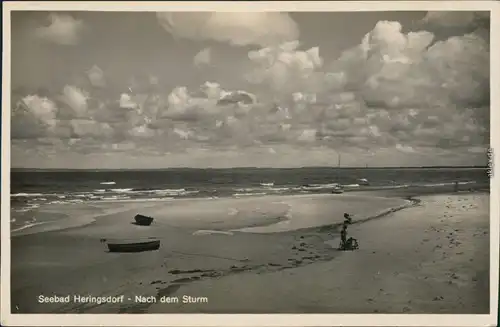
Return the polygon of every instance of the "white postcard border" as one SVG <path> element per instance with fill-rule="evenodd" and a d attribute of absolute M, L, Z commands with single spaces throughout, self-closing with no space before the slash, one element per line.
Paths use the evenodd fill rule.
<path fill-rule="evenodd" d="M 10 292 L 10 151 L 10 92 L 10 79 L 11 75 L 10 58 L 10 11 L 19 10 L 52 11 L 199 11 L 205 10 L 233 12 L 242 11 L 412 11 L 445 10 L 467 11 L 480 10 L 491 11 L 491 49 L 490 54 L 491 86 L 491 126 L 500 123 L 500 111 L 494 109 L 500 104 L 500 3 L 493 1 L 311 1 L 283 2 L 279 1 L 239 2 L 158 2 L 141 1 L 137 2 L 37 1 L 30 2 L 3 2 L 3 57 L 2 140 L 1 175 L 2 181 L 1 204 L 1 241 L 1 324 L 7 326 L 203 326 L 332 326 L 336 325 L 355 326 L 496 326 L 498 313 L 499 253 L 500 180 L 497 169 L 493 164 L 492 171 L 490 202 L 490 314 L 480 315 L 380 314 L 129 314 L 12 314 Z M 491 127 L 491 148 L 499 150 L 493 152 L 492 164 L 499 161 L 500 133 Z"/>

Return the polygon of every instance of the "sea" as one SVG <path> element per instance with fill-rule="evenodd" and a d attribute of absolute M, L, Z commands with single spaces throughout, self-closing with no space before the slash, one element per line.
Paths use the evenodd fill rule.
<path fill-rule="evenodd" d="M 401 188 L 412 186 L 430 187 L 452 185 L 457 181 L 461 184 L 488 183 L 489 177 L 487 168 L 463 168 L 459 167 L 441 168 L 347 168 L 316 167 L 310 168 L 271 169 L 265 168 L 199 169 L 127 170 L 11 170 L 11 231 L 23 229 L 36 224 L 36 215 L 30 215 L 46 204 L 69 204 L 90 202 L 149 201 L 162 201 L 193 197 L 202 198 L 239 197 L 287 194 L 330 193 L 334 187 L 341 185 L 345 191 L 368 189 Z M 29 219 L 19 219 L 19 217 L 32 217 Z"/>

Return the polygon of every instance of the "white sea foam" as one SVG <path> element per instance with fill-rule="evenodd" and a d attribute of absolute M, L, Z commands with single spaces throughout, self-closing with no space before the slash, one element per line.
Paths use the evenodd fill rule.
<path fill-rule="evenodd" d="M 118 197 L 120 198 L 105 199 L 98 201 L 101 202 L 160 202 L 174 200 L 176 199 L 172 197 L 152 198 L 135 198 L 133 199 L 129 197 Z"/>
<path fill-rule="evenodd" d="M 37 193 L 17 193 L 15 194 L 11 194 L 11 197 L 33 197 L 42 196 L 45 194 Z"/>
<path fill-rule="evenodd" d="M 235 191 L 240 192 L 252 192 L 257 190 L 261 190 L 258 188 L 239 188 L 235 189 Z"/>
<path fill-rule="evenodd" d="M 237 193 L 233 194 L 233 197 L 237 197 L 252 196 L 266 195 L 268 193 L 262 192 L 260 193 Z"/>
<path fill-rule="evenodd" d="M 65 204 L 69 202 L 56 200 L 54 201 L 49 202 L 49 204 Z"/>
<path fill-rule="evenodd" d="M 31 211 L 31 210 L 39 208 L 40 206 L 39 204 L 35 204 L 31 203 L 33 204 L 29 204 L 20 208 L 12 208 L 12 210 L 19 213 Z"/>
<path fill-rule="evenodd" d="M 107 182 L 102 182 L 99 184 L 104 185 L 114 185 L 117 183 L 113 181 L 109 181 Z"/>
<path fill-rule="evenodd" d="M 134 189 L 130 188 L 121 188 L 116 189 L 110 189 L 110 191 L 118 193 L 127 193 L 132 191 Z"/>
<path fill-rule="evenodd" d="M 193 232 L 192 236 L 193 235 L 197 236 L 204 235 L 216 234 L 229 235 L 233 235 L 233 232 L 227 231 L 208 230 L 207 230 L 200 230 Z"/>
<path fill-rule="evenodd" d="M 17 232 L 25 229 L 34 227 L 35 226 L 47 223 L 48 222 L 32 222 L 15 229 L 12 229 L 11 232 Z"/>
<path fill-rule="evenodd" d="M 275 192 L 288 191 L 291 189 L 287 187 L 272 187 L 274 188 L 269 188 L 269 190 Z"/>

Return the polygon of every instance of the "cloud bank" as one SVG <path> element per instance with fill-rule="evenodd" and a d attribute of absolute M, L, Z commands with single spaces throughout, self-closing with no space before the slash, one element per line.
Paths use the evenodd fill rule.
<path fill-rule="evenodd" d="M 55 43 L 61 45 L 70 46 L 78 44 L 82 32 L 84 28 L 84 21 L 73 18 L 71 15 L 66 14 L 52 13 L 49 16 L 50 24 L 47 26 L 40 26 L 35 31 L 35 35 L 39 38 L 49 42 Z"/>
<path fill-rule="evenodd" d="M 209 65 L 211 62 L 211 49 L 209 48 L 204 48 L 204 49 L 197 53 L 193 59 L 193 62 L 195 66 L 199 67 L 205 65 Z"/>
<path fill-rule="evenodd" d="M 196 40 L 211 40 L 230 44 L 236 46 L 254 45 L 267 46 L 297 39 L 299 35 L 299 29 L 296 23 L 287 13 L 271 12 L 237 12 L 233 13 L 221 12 L 159 12 L 157 16 L 158 21 L 163 28 L 175 37 Z"/>
<path fill-rule="evenodd" d="M 210 162 L 248 164 L 251 157 L 284 165 L 331 164 L 332 156 L 341 151 L 350 164 L 359 163 L 359 158 L 375 158 L 382 163 L 390 158 L 404 164 L 423 162 L 459 164 L 484 154 L 489 144 L 489 43 L 478 21 L 484 21 L 484 15 L 428 13 L 419 28 L 406 32 L 397 21 L 380 21 L 360 39 L 357 45 L 342 52 L 338 58 L 323 58 L 319 47 L 304 48 L 297 39 L 298 33 L 286 14 L 257 14 L 253 15 L 200 13 L 159 13 L 158 18 L 167 31 L 177 36 L 197 40 L 211 39 L 236 45 L 252 45 L 259 48 L 248 51 L 246 59 L 250 68 L 243 77 L 253 91 L 224 89 L 217 81 L 208 81 L 196 88 L 178 86 L 170 90 L 152 90 L 139 85 L 115 98 L 106 98 L 72 85 L 66 85 L 57 96 L 25 95 L 13 108 L 12 139 L 22 142 L 29 140 L 42 149 L 57 149 L 58 153 L 71 152 L 96 154 L 125 153 L 135 158 L 143 156 L 161 158 L 175 154 L 179 158 L 185 158 L 183 165 L 210 157 Z M 463 34 L 440 38 L 428 26 L 451 26 L 456 24 L 469 28 Z M 107 88 L 103 71 L 96 66 L 86 73 L 92 85 Z M 206 48 L 193 58 L 197 65 L 210 64 L 210 49 Z M 269 35 L 265 35 L 260 25 L 268 19 L 281 26 Z"/>

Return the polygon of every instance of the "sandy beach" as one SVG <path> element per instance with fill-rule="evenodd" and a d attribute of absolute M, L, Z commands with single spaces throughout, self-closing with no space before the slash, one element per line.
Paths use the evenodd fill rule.
<path fill-rule="evenodd" d="M 477 192 L 423 195 L 411 200 L 401 198 L 409 193 L 354 192 L 340 195 L 303 195 L 208 199 L 192 199 L 158 202 L 95 203 L 65 206 L 48 206 L 43 213 L 56 212 L 80 218 L 69 223 L 68 219 L 38 227 L 46 229 L 32 234 L 29 228 L 12 237 L 12 312 L 17 313 L 158 313 L 189 312 L 224 313 L 296 313 L 305 312 L 328 313 L 488 313 L 489 306 L 489 194 Z M 161 239 L 160 251 L 126 254 L 108 253 L 106 246 L 101 240 L 153 236 Z M 124 296 L 123 303 L 39 303 L 39 296 Z M 361 249 L 351 252 L 338 251 L 339 236 L 338 229 L 344 212 L 350 212 L 355 220 L 348 233 L 359 240 Z M 131 224 L 134 215 L 139 212 L 156 218 L 152 226 L 144 227 Z M 151 296 L 151 303 L 140 303 L 135 296 Z M 160 303 L 164 300 L 178 298 L 180 303 Z M 191 296 L 194 303 L 183 303 L 183 296 Z"/>

